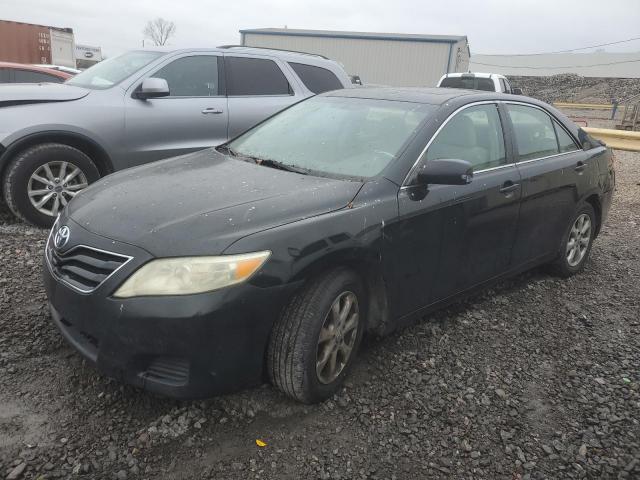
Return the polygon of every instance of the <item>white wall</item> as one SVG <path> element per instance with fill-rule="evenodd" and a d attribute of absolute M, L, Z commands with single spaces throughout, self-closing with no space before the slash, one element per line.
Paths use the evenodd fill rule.
<path fill-rule="evenodd" d="M 575 53 L 528 56 L 472 55 L 469 66 L 472 71 L 497 73 L 505 75 L 540 76 L 546 76 L 564 73 L 573 73 L 588 77 L 640 78 L 640 52 L 628 53 L 594 52 L 596 53 Z M 612 65 L 601 65 L 589 67 L 585 65 L 606 64 L 617 63 Z M 484 63 L 499 65 L 495 66 L 483 65 Z"/>
<path fill-rule="evenodd" d="M 70 33 L 58 30 L 50 29 L 51 43 L 51 64 L 56 65 L 65 66 L 74 68 L 76 67 L 75 56 L 74 35 Z"/>
<path fill-rule="evenodd" d="M 243 45 L 284 49 L 321 54 L 342 64 L 349 75 L 359 75 L 363 83 L 396 86 L 435 86 L 440 77 L 446 73 L 450 51 L 450 44 L 446 43 L 346 38 L 277 35 L 266 35 L 254 33 L 245 33 Z M 451 71 L 453 71 L 456 50 L 455 45 L 451 48 Z M 467 70 L 465 64 L 461 71 Z M 464 42 L 458 42 L 458 46 Z"/>

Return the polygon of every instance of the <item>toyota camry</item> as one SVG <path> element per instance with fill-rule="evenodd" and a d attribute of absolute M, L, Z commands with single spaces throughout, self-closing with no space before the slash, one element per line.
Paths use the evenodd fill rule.
<path fill-rule="evenodd" d="M 452 89 L 370 89 L 331 91 L 296 104 L 219 147 L 119 172 L 96 182 L 73 199 L 55 222 L 46 246 L 44 276 L 52 318 L 68 342 L 102 372 L 145 389 L 178 398 L 205 397 L 269 381 L 278 389 L 301 402 L 318 402 L 335 393 L 353 365 L 363 334 L 384 335 L 492 282 L 542 264 L 550 264 L 558 275 L 566 277 L 581 272 L 609 211 L 615 179 L 611 152 L 550 106 L 527 97 Z"/>

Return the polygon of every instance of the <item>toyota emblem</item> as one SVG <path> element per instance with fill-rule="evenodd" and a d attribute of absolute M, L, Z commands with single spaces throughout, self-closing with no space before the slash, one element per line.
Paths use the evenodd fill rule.
<path fill-rule="evenodd" d="M 65 226 L 60 227 L 57 231 L 54 236 L 54 245 L 56 249 L 60 249 L 64 247 L 68 243 L 70 235 L 70 231 L 69 227 L 65 225 Z"/>

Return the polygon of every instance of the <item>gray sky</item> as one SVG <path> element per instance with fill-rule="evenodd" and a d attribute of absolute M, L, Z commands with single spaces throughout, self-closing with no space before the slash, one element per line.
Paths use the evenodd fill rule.
<path fill-rule="evenodd" d="M 238 0 L 227 2 L 215 2 L 211 0 L 0 0 L 0 19 L 74 28 L 77 43 L 101 46 L 105 54 L 110 56 L 141 45 L 143 28 L 147 20 L 160 16 L 176 23 L 176 34 L 169 43 L 175 46 L 211 46 L 239 42 L 239 29 L 248 28 L 278 27 L 387 32 L 433 34 L 459 34 L 468 36 L 472 54 L 529 53 L 568 49 L 626 39 L 640 36 L 640 0 L 607 0 L 606 4 L 599 0 L 373 0 L 366 2 L 343 0 L 272 0 L 267 3 L 254 0 Z M 640 51 L 640 40 L 606 48 L 610 51 Z"/>

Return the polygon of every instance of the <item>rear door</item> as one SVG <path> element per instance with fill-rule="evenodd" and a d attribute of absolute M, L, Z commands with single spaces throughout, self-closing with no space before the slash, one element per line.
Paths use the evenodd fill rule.
<path fill-rule="evenodd" d="M 196 53 L 172 58 L 146 76 L 166 79 L 171 94 L 166 97 L 142 100 L 136 98 L 132 95 L 142 82 L 137 82 L 125 97 L 125 130 L 127 149 L 130 154 L 128 160 L 133 164 L 138 164 L 187 153 L 223 143 L 227 139 L 228 117 L 227 101 L 224 89 L 224 75 L 222 69 L 222 56 L 215 53 Z"/>
<path fill-rule="evenodd" d="M 224 56 L 229 114 L 229 139 L 234 137 L 268 117 L 292 104 L 304 99 L 306 95 L 302 92 L 295 78 L 280 60 L 264 57 L 236 54 Z"/>
<path fill-rule="evenodd" d="M 461 186 L 429 185 L 425 195 L 416 195 L 416 187 L 403 187 L 399 194 L 399 206 L 400 220 L 395 228 L 395 253 L 403 287 L 399 304 L 403 314 L 443 299 L 481 283 L 509 269 L 512 249 L 515 239 L 520 197 L 520 175 L 512 162 L 509 144 L 505 142 L 500 115 L 496 103 L 489 102 L 464 107 L 451 117 L 432 140 L 418 166 L 435 159 L 460 159 L 469 161 L 474 167 L 474 179 L 470 184 Z"/>
<path fill-rule="evenodd" d="M 517 158 L 517 167 L 522 177 L 522 198 L 518 231 L 513 256 L 514 265 L 522 265 L 555 253 L 559 247 L 561 238 L 576 207 L 581 191 L 587 191 L 589 182 L 597 166 L 589 157 L 588 153 L 579 148 L 575 140 L 547 111 L 534 105 L 508 102 L 503 105 L 513 134 L 514 146 Z"/>

